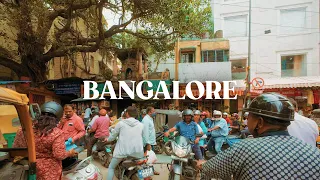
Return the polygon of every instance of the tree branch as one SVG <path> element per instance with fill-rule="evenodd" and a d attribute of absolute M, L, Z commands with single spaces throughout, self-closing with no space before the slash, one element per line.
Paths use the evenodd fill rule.
<path fill-rule="evenodd" d="M 20 64 L 16 62 L 13 60 L 3 57 L 0 56 L 0 65 L 4 66 L 11 69 L 13 71 L 20 77 L 23 76 L 28 76 L 28 72 L 27 72 L 26 68 L 25 68 Z"/>
<path fill-rule="evenodd" d="M 130 34 L 139 38 L 144 39 L 163 39 L 169 36 L 175 34 L 180 32 L 178 31 L 174 31 L 163 36 L 157 37 L 158 36 L 145 35 L 141 33 L 135 32 L 133 32 L 129 30 L 123 30 L 124 33 Z"/>

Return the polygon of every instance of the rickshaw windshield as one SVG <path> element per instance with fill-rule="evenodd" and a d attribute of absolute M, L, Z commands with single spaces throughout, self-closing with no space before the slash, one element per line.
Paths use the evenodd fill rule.
<path fill-rule="evenodd" d="M 14 148 L 12 147 L 19 148 L 26 148 L 27 144 L 22 131 L 21 125 L 17 111 L 14 105 L 9 103 L 0 102 L 0 130 L 1 134 L 0 141 L 0 148 Z M 16 143 L 14 143 L 14 142 L 16 138 Z"/>

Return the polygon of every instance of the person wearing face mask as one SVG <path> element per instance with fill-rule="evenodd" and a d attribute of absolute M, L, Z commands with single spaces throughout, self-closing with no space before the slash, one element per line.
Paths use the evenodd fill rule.
<path fill-rule="evenodd" d="M 208 145 L 209 149 L 214 146 L 216 152 L 218 153 L 222 152 L 221 148 L 226 139 L 227 134 L 228 136 L 229 131 L 228 126 L 226 120 L 222 118 L 222 114 L 221 111 L 216 111 L 216 109 L 213 113 L 213 121 L 211 126 L 208 130 L 208 132 L 211 132 L 211 137 L 208 143 Z"/>
<path fill-rule="evenodd" d="M 243 110 L 249 112 L 248 119 L 248 128 L 250 132 L 255 138 L 241 141 L 216 156 L 205 163 L 199 161 L 197 166 L 201 169 L 201 179 L 208 180 L 213 178 L 218 179 L 223 179 L 232 175 L 234 179 L 319 179 L 320 175 L 320 151 L 315 147 L 306 144 L 297 138 L 289 135 L 287 128 L 295 118 L 295 114 L 294 107 L 286 97 L 276 93 L 265 93 L 253 99 L 248 108 Z"/>
<path fill-rule="evenodd" d="M 144 126 L 143 135 L 143 139 L 144 147 L 146 144 L 150 144 L 152 147 L 152 149 L 155 144 L 156 146 L 156 135 L 153 118 L 155 117 L 156 113 L 154 108 L 150 106 L 146 108 L 146 113 L 147 113 L 144 118 L 143 118 L 141 122 Z"/>

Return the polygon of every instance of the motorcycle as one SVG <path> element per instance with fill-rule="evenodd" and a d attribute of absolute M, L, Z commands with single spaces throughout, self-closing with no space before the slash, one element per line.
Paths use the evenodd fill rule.
<path fill-rule="evenodd" d="M 162 126 L 163 130 L 162 132 L 157 132 L 156 135 L 156 143 L 157 143 L 154 147 L 154 152 L 157 154 L 162 154 L 165 150 L 165 144 L 168 140 L 167 139 L 164 135 L 165 132 L 169 130 L 169 127 L 167 125 L 163 125 L 165 126 Z"/>
<path fill-rule="evenodd" d="M 108 168 L 112 158 L 112 153 L 115 147 L 115 142 L 107 142 L 107 143 L 102 140 L 99 139 L 95 145 L 93 146 L 92 151 L 92 155 L 93 159 L 98 160 L 100 160 L 101 164 L 105 167 Z"/>
<path fill-rule="evenodd" d="M 128 157 L 117 166 L 115 170 L 115 175 L 118 179 L 123 180 L 137 180 L 142 179 L 146 180 L 151 178 L 150 177 L 154 175 L 154 171 L 153 166 L 150 166 L 146 164 L 147 160 L 147 157 L 140 158 Z"/>
<path fill-rule="evenodd" d="M 98 180 L 102 180 L 103 176 L 98 167 L 94 165 L 92 161 L 93 161 L 92 156 L 88 157 L 83 160 L 78 160 L 78 158 L 77 157 L 71 158 L 64 162 L 63 165 L 62 180 L 74 180 L 79 179 Z M 79 153 L 85 150 L 81 147 L 79 147 L 72 143 L 72 140 L 69 139 L 69 140 L 65 142 L 66 146 L 66 150 L 69 151 L 70 149 L 74 149 Z"/>
<path fill-rule="evenodd" d="M 162 132 L 157 132 L 156 135 L 156 145 L 154 147 L 154 152 L 157 154 L 162 154 L 164 150 L 164 139 L 163 141 L 164 133 Z"/>
<path fill-rule="evenodd" d="M 190 140 L 182 136 L 176 136 L 171 142 L 172 152 L 171 159 L 172 157 L 172 162 L 170 168 L 168 164 L 169 174 L 169 180 L 180 180 L 181 176 L 184 179 L 190 179 L 195 180 L 197 176 L 196 164 L 197 164 L 196 160 L 194 158 L 194 153 L 192 153 L 192 146 L 191 148 L 192 143 Z"/>
<path fill-rule="evenodd" d="M 233 144 L 238 142 L 242 140 L 243 139 L 238 136 L 232 135 L 228 135 L 226 138 L 226 139 L 221 148 L 222 152 L 223 151 L 227 149 L 233 145 Z M 206 146 L 205 149 L 204 153 L 204 157 L 207 161 L 208 160 L 217 155 L 217 151 L 216 153 L 214 146 L 210 147 Z M 207 140 L 208 141 L 212 140 L 211 139 L 210 135 Z"/>

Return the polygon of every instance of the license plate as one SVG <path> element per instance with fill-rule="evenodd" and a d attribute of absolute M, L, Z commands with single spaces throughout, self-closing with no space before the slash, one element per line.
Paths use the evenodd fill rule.
<path fill-rule="evenodd" d="M 154 175 L 153 167 L 150 166 L 139 170 L 138 171 L 138 175 L 140 179 L 146 178 Z"/>

